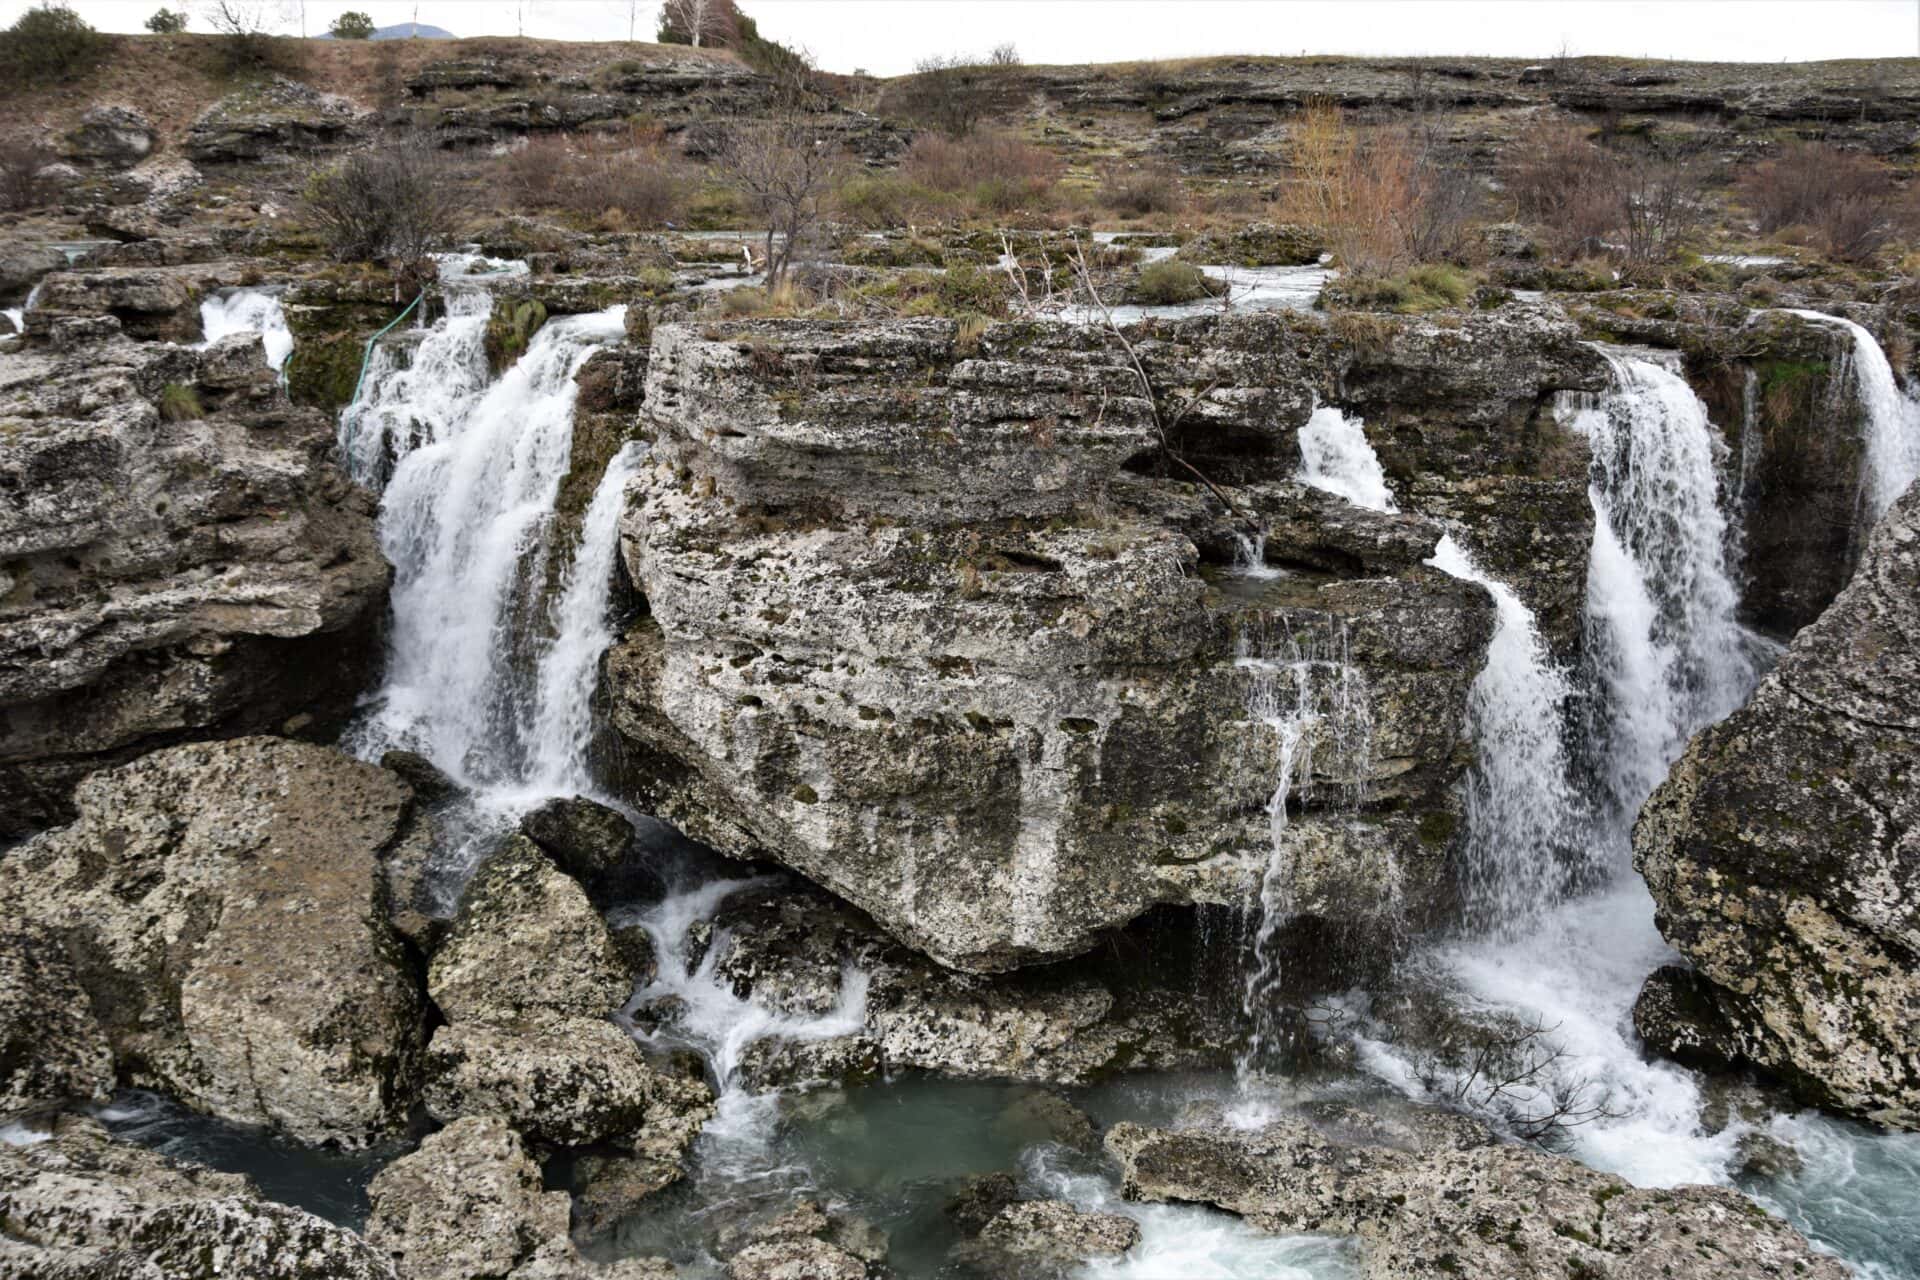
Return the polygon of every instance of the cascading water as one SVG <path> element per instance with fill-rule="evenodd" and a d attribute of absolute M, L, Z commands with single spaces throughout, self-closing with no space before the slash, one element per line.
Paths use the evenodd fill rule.
<path fill-rule="evenodd" d="M 1242 1005 L 1250 1027 L 1250 1041 L 1240 1063 L 1242 1075 L 1252 1070 L 1271 1049 L 1284 1047 L 1276 995 L 1284 977 L 1279 935 L 1295 914 L 1293 859 L 1287 832 L 1289 802 L 1310 798 L 1319 778 L 1340 779 L 1351 805 L 1361 802 L 1370 761 L 1373 723 L 1370 696 L 1363 673 L 1348 661 L 1343 629 L 1321 644 L 1303 645 L 1292 636 L 1266 649 L 1281 656 L 1241 656 L 1235 664 L 1249 679 L 1245 703 L 1249 722 L 1265 728 L 1274 752 L 1273 785 L 1266 804 L 1270 852 L 1262 874 Z"/>
<path fill-rule="evenodd" d="M 1323 406 L 1315 409 L 1297 435 L 1303 463 L 1296 477 L 1306 484 L 1343 497 L 1357 506 L 1387 513 L 1397 509 L 1377 456 L 1365 435 L 1363 422 L 1334 408 Z"/>
<path fill-rule="evenodd" d="M 1531 612 L 1507 586 L 1483 572 L 1451 534 L 1441 539 L 1429 564 L 1453 576 L 1482 586 L 1496 602 L 1496 624 L 1484 665 L 1471 690 L 1468 727 L 1478 750 L 1466 786 L 1467 845 L 1463 868 L 1464 914 L 1469 925 L 1481 931 L 1510 932 L 1523 926 L 1530 912 L 1556 903 L 1568 889 L 1572 870 L 1564 856 L 1571 843 L 1576 807 L 1563 728 L 1571 687 L 1566 675 L 1550 658 Z"/>
<path fill-rule="evenodd" d="M 221 339 L 236 333 L 249 332 L 258 334 L 269 366 L 277 371 L 283 368 L 293 349 L 294 341 L 288 328 L 280 299 L 276 294 L 257 289 L 238 288 L 218 291 L 206 298 L 201 305 L 203 336 L 202 347 L 210 346 Z"/>
<path fill-rule="evenodd" d="M 1724 451 L 1697 396 L 1678 374 L 1644 360 L 1610 357 L 1614 389 L 1596 400 L 1574 404 L 1573 428 L 1590 441 L 1595 532 L 1589 562 L 1585 628 L 1587 657 L 1599 686 L 1600 719 L 1590 727 L 1589 757 L 1597 765 L 1602 790 L 1596 801 L 1607 830 L 1597 833 L 1621 861 L 1633 818 L 1695 731 L 1728 715 L 1742 703 L 1759 677 L 1764 645 L 1737 622 L 1738 593 L 1729 564 L 1729 525 L 1719 502 L 1719 461 Z"/>
<path fill-rule="evenodd" d="M 388 675 L 373 710 L 360 727 L 357 744 L 368 754 L 396 746 L 420 751 L 465 788 L 497 794 L 526 787 L 541 722 L 563 723 L 528 697 L 523 639 L 541 634 L 535 597 L 545 576 L 555 502 L 571 458 L 576 372 L 596 348 L 623 336 L 623 306 L 602 313 L 555 318 L 538 332 L 521 359 L 476 397 L 460 384 L 429 386 L 423 413 L 408 414 L 405 401 L 375 391 L 376 412 L 343 418 L 349 429 L 404 447 L 384 494 L 379 528 L 383 549 L 396 568 Z M 452 316 L 448 329 L 477 344 L 479 336 L 470 316 Z M 347 437 L 349 456 L 368 460 L 378 453 L 358 434 Z M 466 370 L 472 362 L 448 350 L 449 364 Z M 575 620 L 602 626 L 579 610 Z"/>
<path fill-rule="evenodd" d="M 1808 320 L 1844 328 L 1853 337 L 1852 372 L 1866 420 L 1865 445 L 1861 482 L 1862 530 L 1870 529 L 1920 475 L 1920 402 L 1901 392 L 1888 358 L 1870 331 L 1853 321 L 1816 311 L 1793 309 L 1789 313 Z"/>

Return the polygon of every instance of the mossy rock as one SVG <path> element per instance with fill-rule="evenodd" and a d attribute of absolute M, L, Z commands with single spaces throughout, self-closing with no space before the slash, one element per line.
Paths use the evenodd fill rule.
<path fill-rule="evenodd" d="M 496 301 L 484 335 L 484 349 L 491 370 L 497 376 L 524 354 L 532 338 L 546 322 L 548 314 L 545 304 L 539 300 L 530 298 L 514 299 L 503 298 Z"/>

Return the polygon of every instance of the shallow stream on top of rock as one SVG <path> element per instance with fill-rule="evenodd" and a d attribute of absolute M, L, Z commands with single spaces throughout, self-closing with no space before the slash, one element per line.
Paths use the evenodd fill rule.
<path fill-rule="evenodd" d="M 1591 498 L 1596 517 L 1586 610 L 1588 668 L 1568 673 L 1550 665 L 1527 607 L 1450 536 L 1429 563 L 1492 594 L 1497 628 L 1471 707 L 1479 752 L 1468 790 L 1471 935 L 1423 943 L 1410 964 L 1458 1006 L 1539 1019 L 1563 1050 L 1550 1085 L 1592 1093 L 1594 1113 L 1563 1135 L 1571 1155 L 1643 1185 L 1732 1181 L 1742 1135 L 1760 1130 L 1791 1141 L 1806 1161 L 1799 1171 L 1740 1180 L 1755 1198 L 1876 1278 L 1920 1277 L 1920 1135 L 1889 1136 L 1813 1114 L 1753 1116 L 1706 1135 L 1698 1078 L 1642 1052 L 1628 1015 L 1642 979 L 1673 955 L 1654 929 L 1651 898 L 1626 863 L 1627 823 L 1692 732 L 1738 706 L 1771 657 L 1770 646 L 1738 627 L 1715 445 L 1702 405 L 1672 371 L 1618 356 L 1610 393 L 1567 408 L 1595 451 Z M 342 415 L 341 449 L 356 477 L 383 492 L 380 536 L 396 570 L 389 670 L 348 744 L 365 757 L 400 747 L 423 753 L 459 785 L 437 871 L 450 908 L 467 874 L 520 815 L 548 796 L 598 793 L 589 756 L 597 666 L 611 641 L 618 520 L 639 447 L 613 455 L 571 538 L 555 510 L 573 451 L 574 374 L 623 331 L 621 310 L 553 319 L 499 377 L 486 368 L 487 281 L 515 268 L 455 258 L 446 264 L 447 313 L 379 347 L 358 400 Z M 658 832 L 644 842 L 669 893 L 624 911 L 651 932 L 661 974 L 627 1006 L 627 1025 L 652 1046 L 702 1054 L 721 1096 L 688 1175 L 589 1247 L 603 1257 L 666 1253 L 699 1275 L 716 1268 L 706 1244 L 724 1226 L 806 1195 L 866 1217 L 890 1233 L 892 1266 L 903 1277 L 942 1277 L 957 1236 L 944 1207 L 969 1176 L 1014 1171 L 1025 1191 L 1136 1219 L 1143 1238 L 1123 1262 L 1087 1265 L 1084 1276 L 1332 1280 L 1355 1273 L 1352 1247 L 1326 1238 L 1269 1236 L 1211 1209 L 1122 1202 L 1112 1168 L 1055 1093 L 1024 1085 L 903 1077 L 840 1090 L 753 1093 L 741 1081 L 741 1052 L 759 1036 L 825 1040 L 862 1025 L 865 975 L 847 973 L 838 1007 L 810 1018 L 777 1014 L 739 996 L 712 968 L 719 946 L 691 942 L 746 875 Z M 1335 1000 L 1318 1033 L 1351 1046 L 1352 1071 L 1309 1082 L 1257 1060 L 1276 957 L 1263 946 L 1289 909 L 1280 842 L 1296 750 L 1342 725 L 1341 653 L 1249 653 L 1249 715 L 1282 743 L 1270 806 L 1276 848 L 1243 973 L 1256 1045 L 1238 1073 L 1134 1075 L 1102 1087 L 1061 1092 L 1098 1121 L 1176 1122 L 1191 1103 L 1213 1103 L 1246 1124 L 1331 1094 L 1389 1111 L 1410 1099 L 1458 1104 L 1511 1131 L 1514 1101 L 1457 1094 L 1408 1053 L 1364 991 Z M 269 1194 L 353 1223 L 377 1157 L 334 1160 L 135 1095 L 103 1113 L 127 1137 L 223 1168 L 251 1172 Z M 1313 415 L 1300 480 L 1378 510 L 1394 503 L 1361 421 L 1327 408 Z M 1294 589 L 1248 537 L 1243 565 L 1218 585 L 1249 600 Z M 1243 274 L 1277 306 L 1309 302 L 1327 273 L 1310 268 Z M 664 1026 L 639 1015 L 664 998 L 682 1011 Z"/>

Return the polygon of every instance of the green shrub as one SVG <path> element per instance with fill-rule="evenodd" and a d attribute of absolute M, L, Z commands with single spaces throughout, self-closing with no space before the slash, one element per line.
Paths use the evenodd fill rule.
<path fill-rule="evenodd" d="M 0 35 L 0 77 L 15 84 L 42 84 L 75 78 L 87 72 L 104 57 L 110 42 L 64 3 L 45 3 L 28 10 Z"/>
<path fill-rule="evenodd" d="M 189 19 L 185 12 L 172 10 L 162 7 L 146 20 L 145 26 L 148 31 L 157 34 L 178 34 L 186 29 Z"/>
<path fill-rule="evenodd" d="M 163 389 L 160 396 L 158 407 L 162 420 L 170 423 L 203 419 L 205 413 L 195 390 L 190 386 L 177 383 L 169 383 Z"/>
<path fill-rule="evenodd" d="M 338 39 L 369 39 L 377 28 L 369 15 L 358 11 L 348 11 L 338 15 L 329 28 L 329 34 Z"/>
<path fill-rule="evenodd" d="M 1131 295 L 1137 302 L 1149 305 L 1177 305 L 1196 301 L 1223 292 L 1223 286 L 1190 263 L 1169 259 L 1151 264 L 1142 270 Z"/>
<path fill-rule="evenodd" d="M 974 315 L 996 316 L 1004 314 L 1007 308 L 1009 284 L 1003 272 L 971 265 L 955 265 L 938 277 L 935 291 L 942 313 L 955 316 Z"/>
<path fill-rule="evenodd" d="M 1479 283 L 1473 273 L 1445 264 L 1428 264 L 1391 276 L 1354 275 L 1343 277 L 1329 284 L 1322 294 L 1325 304 L 1332 307 L 1413 314 L 1460 307 L 1471 299 Z"/>

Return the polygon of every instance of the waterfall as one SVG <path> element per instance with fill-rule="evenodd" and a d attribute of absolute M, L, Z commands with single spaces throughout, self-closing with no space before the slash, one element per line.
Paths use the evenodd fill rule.
<path fill-rule="evenodd" d="M 1720 445 L 1700 400 L 1678 374 L 1643 360 L 1610 356 L 1614 387 L 1596 399 L 1575 402 L 1574 429 L 1588 439 L 1593 457 L 1589 495 L 1595 515 L 1585 614 L 1586 657 L 1597 684 L 1599 717 L 1590 727 L 1589 756 L 1598 764 L 1599 808 L 1607 844 L 1622 858 L 1633 818 L 1694 732 L 1736 710 L 1758 678 L 1762 647 L 1736 620 L 1738 594 L 1729 565 L 1729 528 L 1719 500 Z"/>
<path fill-rule="evenodd" d="M 1560 899 L 1571 885 L 1571 871 L 1562 854 L 1572 843 L 1577 812 L 1563 727 L 1571 685 L 1547 651 L 1531 612 L 1509 587 L 1483 572 L 1451 534 L 1441 540 L 1428 564 L 1453 576 L 1482 586 L 1494 599 L 1497 620 L 1484 665 L 1470 692 L 1468 724 L 1477 752 L 1465 786 L 1467 837 L 1462 879 L 1466 920 L 1477 929 L 1508 934 L 1525 926 L 1539 910 Z"/>
<path fill-rule="evenodd" d="M 12 327 L 14 333 L 24 332 L 24 308 L 7 308 L 2 312 Z"/>
<path fill-rule="evenodd" d="M 1383 512 L 1397 510 L 1379 461 L 1365 434 L 1362 419 L 1348 417 L 1335 407 L 1316 408 L 1297 434 L 1303 463 L 1296 477 L 1304 483 L 1339 496 L 1360 507 Z"/>
<path fill-rule="evenodd" d="M 1843 327 L 1853 338 L 1852 372 L 1866 419 L 1860 499 L 1865 513 L 1862 529 L 1871 528 L 1920 474 L 1920 403 L 1901 392 L 1888 358 L 1869 330 L 1850 320 L 1811 310 L 1790 309 L 1789 313 L 1814 322 Z"/>
<path fill-rule="evenodd" d="M 1265 558 L 1266 532 L 1260 531 L 1249 534 L 1235 531 L 1236 555 L 1232 570 L 1236 575 L 1254 580 L 1271 580 L 1286 576 L 1286 570 L 1268 565 Z"/>
<path fill-rule="evenodd" d="M 293 349 L 293 338 L 288 328 L 280 299 L 276 295 L 259 289 L 238 288 L 217 291 L 202 302 L 201 315 L 204 336 L 200 347 L 205 348 L 232 334 L 249 332 L 258 333 L 269 367 L 278 371 L 283 368 Z"/>
<path fill-rule="evenodd" d="M 599 660 L 615 637 L 608 614 L 626 488 L 648 451 L 644 444 L 629 442 L 611 459 L 584 516 L 579 544 L 551 613 L 553 642 L 541 656 L 536 676 L 529 781 L 535 792 L 556 793 L 579 786 L 588 775 L 587 751 L 592 735 L 591 701 L 597 684 Z"/>
<path fill-rule="evenodd" d="M 1241 1005 L 1252 1030 L 1241 1068 L 1244 1075 L 1284 1033 L 1275 999 L 1283 977 L 1278 934 L 1296 914 L 1291 848 L 1287 837 L 1289 801 L 1311 798 L 1317 778 L 1343 779 L 1350 804 L 1361 802 L 1370 765 L 1373 727 L 1370 692 L 1363 673 L 1349 662 L 1344 627 L 1321 644 L 1304 646 L 1291 635 L 1261 656 L 1241 655 L 1235 664 L 1248 678 L 1245 706 L 1249 723 L 1265 729 L 1274 750 L 1273 784 L 1267 800 L 1269 855 L 1259 886 L 1257 915 Z"/>
<path fill-rule="evenodd" d="M 493 303 L 491 294 L 480 288 L 448 289 L 445 294 L 446 313 L 428 327 L 376 345 L 366 364 L 358 397 L 340 413 L 339 436 L 342 456 L 353 479 L 377 488 L 384 484 L 396 461 L 421 445 L 445 442 L 456 434 L 490 382 L 483 337 Z"/>
<path fill-rule="evenodd" d="M 476 397 L 464 386 L 421 385 L 418 368 L 395 372 L 391 382 L 422 392 L 422 411 L 414 416 L 383 379 L 370 398 L 379 411 L 353 416 L 353 426 L 390 444 L 413 444 L 399 458 L 384 494 L 379 529 L 383 549 L 396 568 L 388 674 L 376 708 L 361 727 L 363 749 L 403 746 L 422 752 L 467 787 L 500 790 L 524 785 L 543 710 L 529 704 L 523 644 L 538 633 L 534 595 L 545 574 L 555 499 L 571 459 L 576 372 L 594 350 L 623 336 L 623 306 L 588 315 L 558 317 L 539 330 L 521 359 Z M 472 316 L 452 316 L 447 331 L 465 333 Z M 558 669 L 580 662 L 570 657 L 556 660 Z"/>

